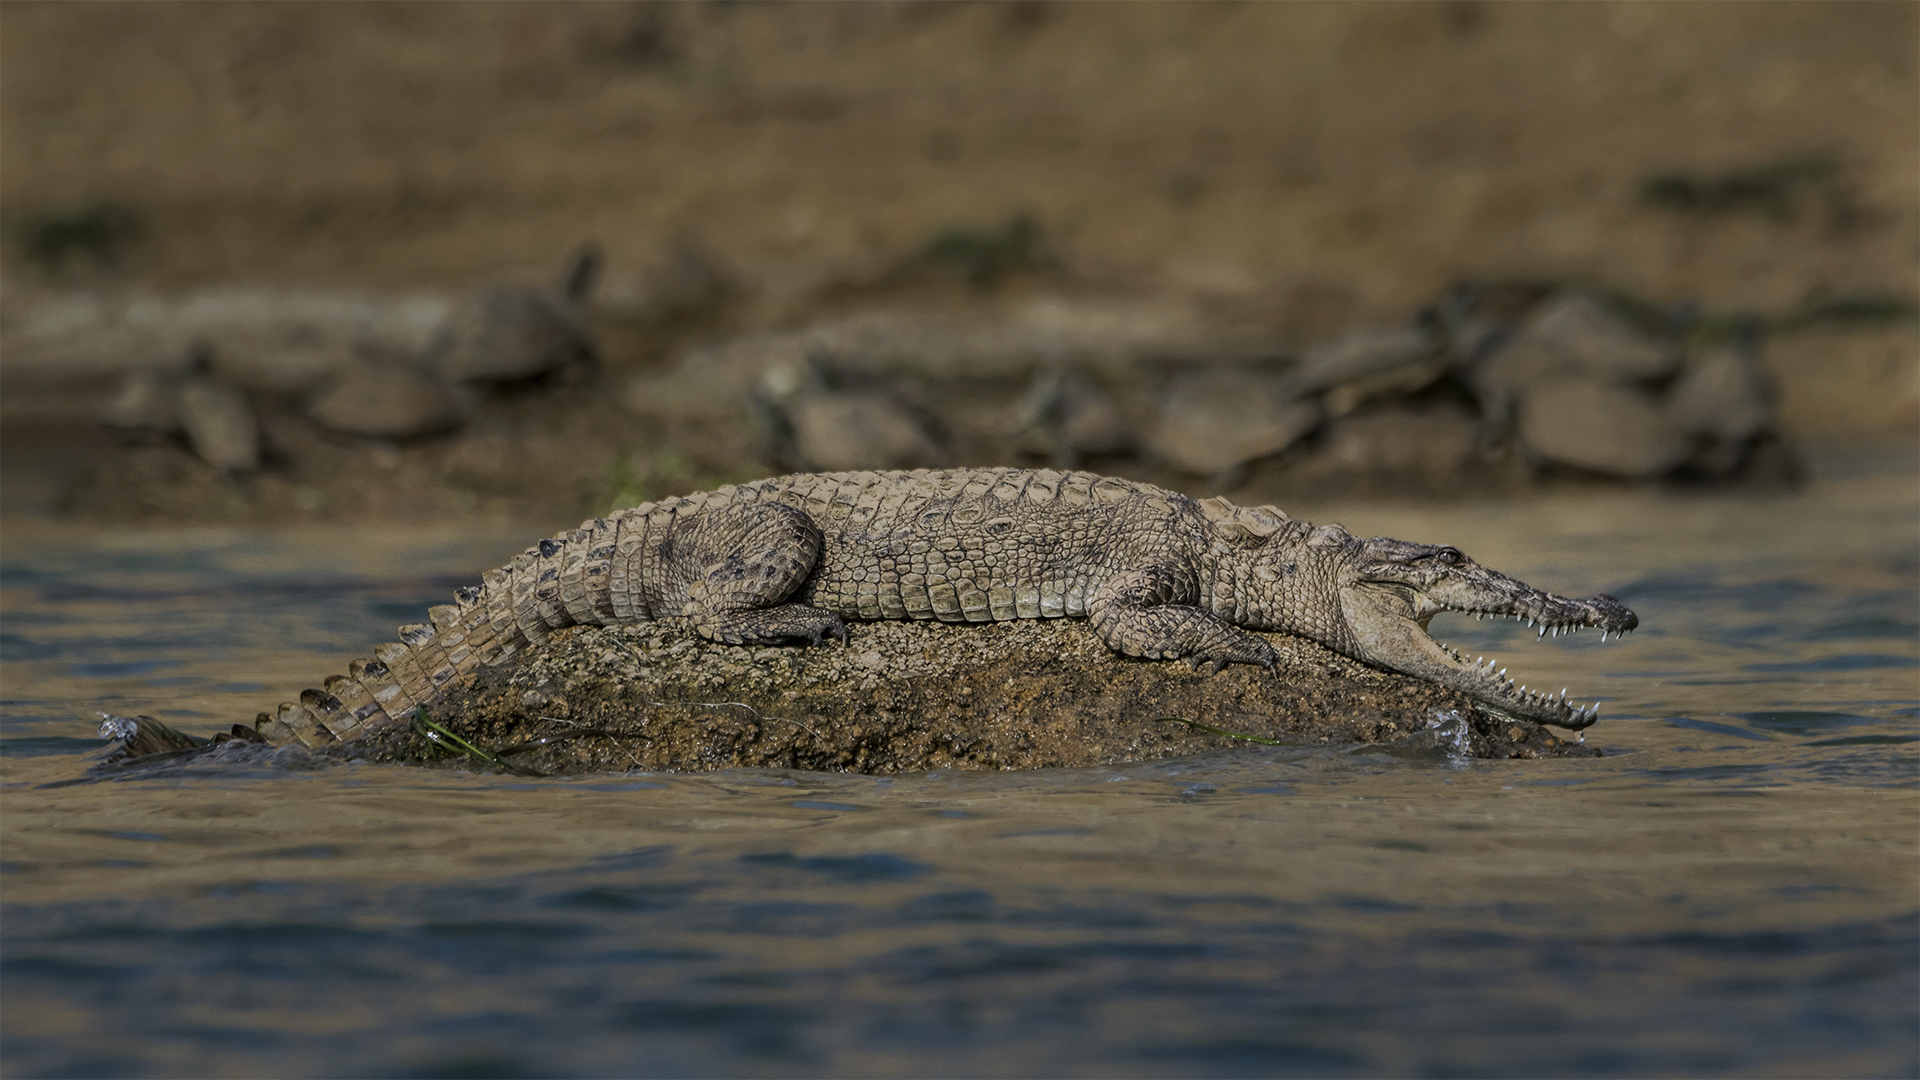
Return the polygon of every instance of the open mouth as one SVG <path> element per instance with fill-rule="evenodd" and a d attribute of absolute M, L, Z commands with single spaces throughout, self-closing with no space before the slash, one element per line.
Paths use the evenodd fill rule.
<path fill-rule="evenodd" d="M 1454 669 L 1443 680 L 1499 712 L 1573 730 L 1581 730 L 1598 721 L 1599 703 L 1581 704 L 1568 699 L 1569 687 L 1557 692 L 1533 689 L 1511 678 L 1496 658 L 1485 656 L 1470 657 L 1449 645 L 1429 637 L 1431 643 L 1451 661 Z M 1538 629 L 1538 640 L 1577 633 L 1581 629 L 1598 629 L 1603 641 L 1629 633 L 1638 625 L 1637 616 L 1613 597 L 1601 595 L 1582 601 L 1543 596 L 1537 603 L 1523 605 L 1537 610 L 1494 610 L 1446 607 L 1440 609 L 1470 615 L 1478 620 L 1510 619 Z M 1425 631 L 1435 611 L 1416 620 Z"/>

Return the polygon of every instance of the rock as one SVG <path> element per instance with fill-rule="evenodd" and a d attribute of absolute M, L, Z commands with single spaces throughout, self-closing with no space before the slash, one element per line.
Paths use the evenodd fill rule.
<path fill-rule="evenodd" d="M 1286 388 L 1292 396 L 1302 397 L 1344 385 L 1378 379 L 1433 360 L 1437 351 L 1436 342 L 1428 331 L 1419 326 L 1360 325 L 1327 342 L 1309 349 L 1298 366 L 1286 375 Z"/>
<path fill-rule="evenodd" d="M 1909 320 L 1895 325 L 1811 328 L 1769 335 L 1763 359 L 1779 394 L 1780 425 L 1787 437 L 1805 439 L 1851 438 L 1874 436 L 1910 439 L 1920 424 L 1920 326 Z"/>
<path fill-rule="evenodd" d="M 146 431 L 170 434 L 181 430 L 178 403 L 181 376 L 176 372 L 149 366 L 129 373 L 112 399 L 100 412 L 101 423 L 125 431 Z"/>
<path fill-rule="evenodd" d="M 1691 358 L 1666 397 L 1669 420 L 1697 447 L 1688 462 L 1695 471 L 1710 477 L 1724 476 L 1737 470 L 1756 441 L 1777 433 L 1778 423 L 1772 404 L 1771 388 L 1752 354 L 1757 346 L 1757 332 L 1740 341 L 1710 348 Z"/>
<path fill-rule="evenodd" d="M 936 464 L 941 453 L 938 444 L 902 402 L 881 390 L 803 392 L 785 405 L 785 413 L 793 432 L 794 449 L 808 468 L 819 471 L 848 471 L 866 469 L 912 468 Z"/>
<path fill-rule="evenodd" d="M 853 646 L 767 649 L 719 645 L 693 637 L 684 619 L 646 625 L 562 630 L 517 663 L 492 669 L 430 710 L 434 721 L 513 768 L 553 773 L 752 767 L 891 773 L 945 769 L 1081 768 L 1249 748 L 1248 743 L 1159 718 L 1173 717 L 1288 745 L 1373 744 L 1390 753 L 1429 759 L 1598 753 L 1589 746 L 1564 741 L 1531 723 L 1496 720 L 1461 695 L 1427 682 L 1371 669 L 1302 639 L 1268 634 L 1279 655 L 1280 678 L 1241 664 L 1216 675 L 1175 662 L 1134 661 L 1112 653 L 1084 620 L 1032 620 L 974 625 L 909 622 L 859 623 Z M 327 755 L 487 768 L 474 758 L 456 758 L 404 728 L 332 745 Z"/>
<path fill-rule="evenodd" d="M 1604 385 L 1619 385 L 1669 376 L 1678 366 L 1679 352 L 1672 344 L 1644 336 L 1591 298 L 1573 293 L 1549 301 L 1534 310 L 1511 339 L 1479 365 L 1471 377 L 1476 390 L 1494 413 L 1499 413 L 1530 388 L 1553 380 L 1578 379 Z"/>
<path fill-rule="evenodd" d="M 463 419 L 458 403 L 447 387 L 430 373 L 405 362 L 383 364 L 361 361 L 342 370 L 328 389 L 316 397 L 308 407 L 308 415 L 321 426 L 340 433 L 373 438 L 400 440 L 445 432 L 459 426 Z"/>
<path fill-rule="evenodd" d="M 1447 479 L 1472 462 L 1481 429 L 1477 419 L 1458 407 L 1444 406 L 1421 410 L 1402 406 L 1393 406 L 1346 417 L 1329 427 L 1316 461 L 1328 470 L 1383 476 L 1415 476 L 1431 481 Z"/>
<path fill-rule="evenodd" d="M 180 422 L 195 453 L 215 467 L 232 472 L 250 472 L 257 468 L 259 461 L 259 432 L 254 413 L 244 394 L 234 387 L 206 373 L 194 373 L 182 382 L 176 400 Z"/>
<path fill-rule="evenodd" d="M 343 361 L 350 360 L 356 343 L 372 342 L 391 350 L 412 353 L 424 348 L 453 305 L 438 293 L 229 287 L 169 293 L 41 289 L 10 280 L 0 298 L 0 349 L 11 377 L 30 372 L 65 376 L 127 371 L 144 357 L 177 356 L 203 345 L 221 357 L 223 376 L 251 389 L 272 393 L 310 390 Z"/>
<path fill-rule="evenodd" d="M 1530 387 L 1520 404 L 1519 433 L 1536 459 L 1629 479 L 1647 478 L 1666 473 L 1685 459 L 1689 445 L 1661 408 L 1642 391 L 1588 379 L 1567 378 Z"/>
<path fill-rule="evenodd" d="M 1750 359 L 1746 350 L 1734 344 L 1709 349 L 1691 360 L 1668 394 L 1669 417 L 1682 432 L 1726 443 L 1741 443 L 1773 429 L 1775 425 L 1769 389 L 1759 368 Z"/>
<path fill-rule="evenodd" d="M 494 383 L 520 382 L 547 375 L 573 363 L 590 362 L 596 353 L 591 339 L 570 314 L 546 294 L 532 289 L 499 287 L 481 293 L 457 305 L 428 348 L 427 359 L 444 379 L 453 382 Z"/>
<path fill-rule="evenodd" d="M 697 241 L 687 240 L 676 245 L 664 261 L 648 270 L 639 281 L 622 288 L 605 290 L 595 309 L 615 318 L 641 323 L 658 323 L 695 315 L 718 306 L 742 290 L 738 275 Z"/>
<path fill-rule="evenodd" d="M 1021 452 L 1047 456 L 1057 467 L 1072 468 L 1087 454 L 1121 453 L 1133 448 L 1134 434 L 1121 408 L 1086 374 L 1076 369 L 1048 369 L 1039 374 L 1017 409 L 1012 428 L 1014 447 Z"/>
<path fill-rule="evenodd" d="M 818 323 L 799 330 L 748 335 L 682 352 L 665 376 L 642 376 L 629 386 L 625 403 L 641 415 L 716 418 L 735 416 L 745 398 L 780 368 L 796 373 L 811 361 L 875 376 L 904 375 L 931 382 L 998 381 L 1028 379 L 1036 369 L 1073 366 L 1118 378 L 1130 377 L 1144 362 L 1174 360 L 1210 362 L 1271 356 L 1275 348 L 1269 339 L 1255 332 L 1220 327 L 1201 313 L 1178 305 L 1081 301 L 1048 296 L 993 317 L 910 311 L 871 311 Z"/>
<path fill-rule="evenodd" d="M 100 413 L 103 424 L 125 431 L 145 431 L 168 435 L 184 434 L 194 453 L 216 468 L 230 472 L 251 472 L 258 467 L 260 454 L 259 425 L 246 393 L 215 368 L 212 350 L 204 343 L 195 343 L 183 368 L 156 366 L 132 372 Z"/>
<path fill-rule="evenodd" d="M 525 286 L 494 286 L 461 301 L 440 326 L 426 352 L 427 363 L 449 382 L 505 384 L 533 380 L 571 365 L 593 363 L 598 353 L 591 335 L 577 317 L 576 310 L 590 292 L 599 266 L 598 251 L 589 247 L 577 254 L 569 267 L 558 294 Z"/>
<path fill-rule="evenodd" d="M 1312 430 L 1319 420 L 1319 410 L 1312 404 L 1291 399 L 1281 378 L 1238 370 L 1210 370 L 1178 376 L 1168 388 L 1160 413 L 1147 441 L 1147 450 L 1175 467 L 1199 475 L 1212 474 L 1281 451 Z"/>

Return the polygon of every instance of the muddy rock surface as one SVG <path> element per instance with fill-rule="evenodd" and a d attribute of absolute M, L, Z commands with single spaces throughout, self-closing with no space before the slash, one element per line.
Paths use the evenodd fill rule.
<path fill-rule="evenodd" d="M 1290 745 L 1375 744 L 1412 757 L 1526 758 L 1600 753 L 1536 725 L 1491 716 L 1460 695 L 1422 681 L 1372 670 L 1302 639 L 1272 635 L 1280 660 L 1279 677 L 1242 665 L 1214 675 L 1179 663 L 1130 660 L 1113 654 L 1082 621 L 1038 620 L 968 626 L 899 622 L 857 624 L 849 646 L 754 648 L 713 644 L 676 620 L 654 625 L 562 630 L 518 664 L 490 671 L 430 709 L 432 722 L 498 763 L 490 763 L 420 724 L 328 747 L 328 755 L 463 768 L 507 768 L 550 774 L 755 767 L 883 773 L 944 769 L 1081 768 L 1183 756 L 1249 743 L 1204 728 Z"/>

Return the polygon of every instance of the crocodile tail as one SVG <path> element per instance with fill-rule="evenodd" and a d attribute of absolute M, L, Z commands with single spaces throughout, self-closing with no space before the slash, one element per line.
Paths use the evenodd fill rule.
<path fill-rule="evenodd" d="M 611 585 L 621 550 L 636 554 L 643 537 L 646 507 L 584 522 L 581 527 L 532 546 L 504 567 L 483 574 L 481 586 L 459 589 L 454 603 L 429 609 L 428 622 L 399 627 L 398 640 L 376 647 L 373 658 L 353 661 L 345 676 L 336 675 L 270 714 L 259 713 L 254 728 L 270 742 L 315 747 L 410 723 L 417 709 L 432 707 L 451 690 L 465 684 L 482 667 L 500 663 L 559 628 L 582 623 L 603 624 L 649 616 L 636 596 L 616 605 Z M 631 544 L 622 543 L 621 529 L 638 524 Z"/>

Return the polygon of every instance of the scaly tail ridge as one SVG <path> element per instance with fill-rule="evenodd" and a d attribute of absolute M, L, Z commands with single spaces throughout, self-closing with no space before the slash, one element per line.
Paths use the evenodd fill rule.
<path fill-rule="evenodd" d="M 388 719 L 378 703 L 358 681 L 336 674 L 325 679 L 322 689 L 340 702 L 343 712 L 323 718 L 322 722 L 340 738 L 348 738 L 367 728 L 383 726 Z"/>
<path fill-rule="evenodd" d="M 401 642 L 387 642 L 375 648 L 375 657 L 389 669 L 403 692 L 395 701 L 404 712 L 411 714 L 417 706 L 427 703 L 432 698 L 430 681 L 415 659 L 410 648 Z"/>
<path fill-rule="evenodd" d="M 479 587 L 464 587 L 455 592 L 454 603 L 429 608 L 428 622 L 398 627 L 399 640 L 376 647 L 374 659 L 354 660 L 347 675 L 327 678 L 322 689 L 306 690 L 298 703 L 282 704 L 274 714 L 260 713 L 255 728 L 272 743 L 317 746 L 408 723 L 417 708 L 428 706 L 482 667 L 499 663 L 559 628 L 579 624 L 604 624 L 648 618 L 635 563 L 647 530 L 646 507 L 584 522 L 579 528 L 543 541 L 515 557 L 507 566 L 486 572 Z"/>

